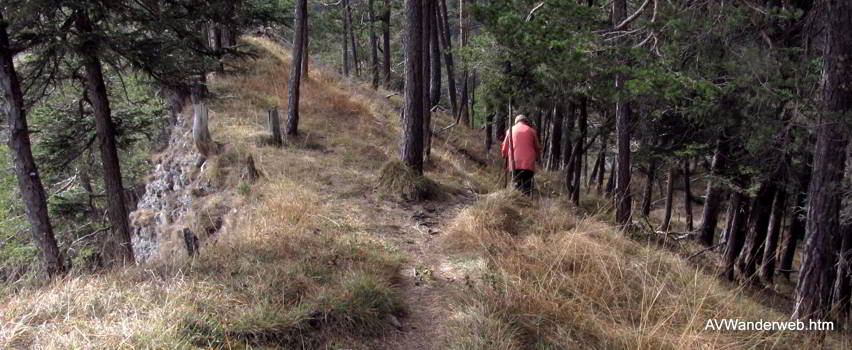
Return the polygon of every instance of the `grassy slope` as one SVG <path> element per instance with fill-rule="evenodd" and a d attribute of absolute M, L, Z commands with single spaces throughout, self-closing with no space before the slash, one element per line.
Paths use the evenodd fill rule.
<path fill-rule="evenodd" d="M 215 79 L 213 88 L 218 97 L 210 106 L 213 139 L 228 146 L 200 175 L 222 183 L 229 193 L 221 195 L 234 210 L 226 220 L 226 230 L 208 240 L 195 259 L 169 259 L 152 265 L 70 277 L 41 288 L 30 288 L 2 297 L 0 348 L 67 348 L 78 347 L 129 348 L 258 347 L 367 349 L 397 330 L 389 325 L 390 314 L 406 319 L 419 309 L 409 304 L 400 270 L 414 259 L 401 232 L 406 222 L 390 215 L 398 202 L 376 188 L 381 167 L 396 156 L 399 98 L 385 91 L 375 93 L 364 86 L 343 81 L 335 74 L 316 69 L 302 87 L 302 135 L 281 149 L 263 145 L 267 108 L 285 105 L 289 59 L 285 51 L 268 40 L 249 38 L 262 55 L 245 74 Z M 445 292 L 450 317 L 433 321 L 445 324 L 434 348 L 482 349 L 565 348 L 631 349 L 684 348 L 795 348 L 807 341 L 792 334 L 739 333 L 703 331 L 707 317 L 783 320 L 786 316 L 763 306 L 655 246 L 627 239 L 604 223 L 604 213 L 577 220 L 572 207 L 559 199 L 541 198 L 530 201 L 508 191 L 495 192 L 499 178 L 476 165 L 494 161 L 482 153 L 476 133 L 459 127 L 438 136 L 428 174 L 444 194 L 435 206 L 464 193 L 486 193 L 464 210 L 449 213 L 436 254 L 448 254 L 451 268 L 434 268 L 437 280 L 458 277 Z M 251 154 L 265 177 L 253 185 L 243 181 L 239 161 Z M 542 186 L 556 188 L 558 176 L 543 175 Z M 180 241 L 166 241 L 164 251 L 177 251 Z M 442 114 L 436 123 L 439 128 L 452 122 Z M 596 207 L 593 198 L 584 207 Z"/>

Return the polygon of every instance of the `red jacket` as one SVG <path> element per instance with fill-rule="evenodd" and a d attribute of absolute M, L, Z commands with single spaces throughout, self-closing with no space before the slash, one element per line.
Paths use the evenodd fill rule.
<path fill-rule="evenodd" d="M 502 145 L 501 150 L 504 159 L 509 153 L 509 148 L 513 148 L 512 157 L 508 160 L 507 170 L 536 170 L 536 163 L 539 153 L 539 146 L 536 131 L 524 122 L 516 123 L 511 129 L 512 136 L 510 141 L 508 129 Z"/>

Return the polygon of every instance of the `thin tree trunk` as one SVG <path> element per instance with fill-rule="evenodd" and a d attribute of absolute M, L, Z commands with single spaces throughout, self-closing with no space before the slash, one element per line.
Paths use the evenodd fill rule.
<path fill-rule="evenodd" d="M 596 156 L 595 154 L 595 162 L 593 166 L 591 175 L 587 177 L 587 194 L 591 192 L 592 185 L 593 185 L 598 177 L 600 172 L 604 170 L 601 169 L 602 164 L 601 153 L 600 150 Z"/>
<path fill-rule="evenodd" d="M 371 85 L 373 89 L 378 89 L 380 76 L 379 68 L 377 34 L 376 36 L 375 25 L 376 19 L 374 7 L 374 0 L 368 0 L 369 22 L 369 41 L 371 56 L 371 68 L 372 78 Z"/>
<path fill-rule="evenodd" d="M 62 256 L 57 246 L 47 207 L 47 199 L 32 152 L 21 87 L 15 68 L 2 8 L 0 8 L 0 87 L 5 102 L 2 109 L 6 116 L 9 133 L 8 145 L 10 152 L 14 159 L 15 172 L 26 214 L 30 224 L 32 239 L 42 255 L 42 261 L 49 277 L 53 277 L 65 272 Z"/>
<path fill-rule="evenodd" d="M 354 27 L 352 19 L 352 13 L 350 4 L 349 0 L 343 0 L 345 11 L 346 20 L 348 24 L 347 27 L 347 32 L 346 34 L 350 43 L 352 54 L 353 67 L 354 67 L 356 76 L 360 76 L 361 73 L 357 50 L 357 44 L 354 32 Z"/>
<path fill-rule="evenodd" d="M 747 225 L 747 233 L 742 251 L 737 259 L 737 271 L 743 280 L 749 282 L 756 282 L 757 263 L 762 262 L 762 254 L 765 248 L 765 244 L 773 201 L 777 187 L 768 180 L 761 187 L 753 201 Z"/>
<path fill-rule="evenodd" d="M 649 164 L 647 174 L 645 186 L 643 194 L 643 200 L 642 204 L 641 211 L 642 216 L 646 218 L 650 215 L 653 193 L 653 186 L 657 164 L 656 159 L 652 159 Z"/>
<path fill-rule="evenodd" d="M 599 155 L 601 163 L 599 172 L 598 173 L 597 183 L 596 190 L 597 195 L 601 195 L 604 188 L 604 180 L 606 169 L 606 155 L 608 140 L 608 133 L 604 133 L 601 140 L 601 149 Z"/>
<path fill-rule="evenodd" d="M 563 133 L 562 129 L 564 117 L 564 112 L 561 104 L 557 103 L 553 109 L 550 135 L 549 139 L 550 149 L 548 160 L 550 170 L 556 171 L 560 168 L 562 160 L 562 139 Z"/>
<path fill-rule="evenodd" d="M 835 314 L 842 317 L 850 312 L 852 297 L 852 225 L 844 224 L 842 228 L 843 239 L 840 250 L 840 256 L 838 257 L 837 272 L 837 276 L 833 290 L 834 297 L 832 309 Z"/>
<path fill-rule="evenodd" d="M 385 88 L 390 89 L 391 79 L 391 65 L 390 58 L 391 60 L 390 29 L 390 20 L 391 12 L 389 0 L 384 0 L 384 13 L 382 17 L 383 23 L 383 67 Z"/>
<path fill-rule="evenodd" d="M 733 198 L 732 205 L 734 209 L 734 214 L 726 239 L 727 239 L 724 257 L 724 266 L 723 277 L 733 282 L 734 278 L 735 263 L 742 249 L 745 237 L 745 228 L 749 210 L 749 205 L 746 197 L 741 193 L 733 193 Z"/>
<path fill-rule="evenodd" d="M 799 191 L 796 197 L 796 201 L 791 212 L 791 221 L 790 228 L 785 233 L 780 253 L 779 273 L 789 280 L 791 271 L 793 267 L 793 263 L 797 246 L 799 241 L 804 238 L 806 229 L 806 215 L 805 208 L 807 204 L 807 194 L 803 191 Z M 809 180 L 804 183 L 809 183 Z"/>
<path fill-rule="evenodd" d="M 726 166 L 726 157 L 727 143 L 721 140 L 717 140 L 708 180 L 702 218 L 702 222 L 700 226 L 698 239 L 701 244 L 708 246 L 712 246 L 718 219 L 722 198 L 723 188 L 719 182 L 718 177 L 720 173 Z"/>
<path fill-rule="evenodd" d="M 493 129 L 492 122 L 493 124 L 494 115 L 491 111 L 490 105 L 487 105 L 487 111 L 485 129 L 485 147 L 486 153 L 490 152 L 493 142 L 492 133 Z"/>
<path fill-rule="evenodd" d="M 852 8 L 852 2 L 845 0 L 827 0 L 825 15 L 827 33 L 824 65 L 823 114 L 817 124 L 812 176 L 808 192 L 809 198 L 805 252 L 797 288 L 796 306 L 792 317 L 798 319 L 826 319 L 832 303 L 831 297 L 836 275 L 836 269 L 842 236 L 839 217 L 841 205 L 842 192 L 838 185 L 842 182 L 846 163 L 846 149 L 849 138 L 840 116 L 852 109 L 852 90 L 848 87 L 852 79 L 852 66 L 849 61 L 852 57 Z"/>
<path fill-rule="evenodd" d="M 457 116 L 457 120 L 461 120 L 467 128 L 472 126 L 468 112 L 468 64 L 462 61 L 461 84 L 460 99 L 459 108 Z M 459 0 L 459 31 L 460 47 L 463 48 L 467 45 L 467 32 L 468 28 L 467 17 L 467 13 L 465 10 L 465 4 L 464 0 Z"/>
<path fill-rule="evenodd" d="M 673 203 L 674 191 L 674 184 L 676 172 L 673 166 L 669 170 L 668 176 L 664 215 L 662 223 L 658 230 L 659 231 L 667 232 L 669 229 L 671 220 Z"/>
<path fill-rule="evenodd" d="M 458 107 L 456 86 L 455 79 L 454 62 L 452 52 L 452 43 L 448 19 L 448 13 L 446 0 L 440 0 L 438 3 L 440 8 L 439 11 L 439 21 L 441 25 L 439 26 L 442 49 L 444 56 L 447 74 L 447 81 L 451 107 L 454 117 L 458 112 Z M 501 120 L 503 118 L 497 118 Z"/>
<path fill-rule="evenodd" d="M 110 105 L 104 80 L 101 63 L 98 55 L 99 49 L 97 41 L 93 36 L 87 37 L 95 31 L 87 14 L 83 13 L 78 16 L 76 25 L 81 34 L 87 39 L 82 42 L 79 49 L 85 71 L 88 89 L 87 93 L 93 109 L 103 169 L 104 182 L 106 187 L 108 206 L 108 213 L 112 227 L 113 236 L 110 242 L 111 246 L 106 253 L 107 259 L 117 263 L 130 264 L 134 262 L 128 218 L 128 213 L 125 203 L 124 190 L 122 182 L 120 164 L 117 152 L 116 137 L 116 130 L 112 120 Z"/>
<path fill-rule="evenodd" d="M 575 162 L 574 167 L 574 174 L 572 190 L 572 200 L 575 205 L 579 205 L 580 197 L 580 193 L 583 155 L 585 152 L 584 146 L 587 133 L 587 123 L 588 117 L 587 100 L 585 97 L 581 97 L 579 106 L 580 110 L 578 124 L 580 134 L 575 146 L 575 150 L 572 156 Z"/>
<path fill-rule="evenodd" d="M 423 174 L 423 78 L 423 59 L 422 8 L 419 0 L 405 0 L 405 6 L 407 27 L 406 31 L 405 50 L 406 55 L 405 68 L 405 88 L 402 136 L 402 153 L 401 158 L 406 166 L 418 174 Z"/>
<path fill-rule="evenodd" d="M 617 170 L 615 194 L 616 222 L 620 225 L 626 225 L 630 222 L 631 216 L 631 208 L 632 202 L 630 189 L 631 171 L 630 146 L 630 116 L 627 104 L 622 97 L 618 97 L 616 103 L 616 137 L 618 153 L 617 158 Z M 613 26 L 619 24 L 626 16 L 626 0 L 613 0 Z M 620 91 L 624 89 L 625 79 L 622 74 L 617 74 L 615 84 L 616 90 Z"/>
<path fill-rule="evenodd" d="M 307 11 L 306 9 L 306 18 L 303 30 L 303 50 L 302 61 L 301 74 L 304 79 L 308 79 L 309 77 L 310 56 L 309 51 L 310 40 L 309 35 L 310 29 Z"/>
<path fill-rule="evenodd" d="M 430 40 L 430 59 L 431 65 L 430 70 L 431 74 L 430 91 L 430 102 L 431 106 L 435 106 L 439 104 L 441 97 L 442 84 L 441 53 L 439 34 L 439 9 L 436 2 L 430 5 L 430 13 L 427 14 L 430 24 L 430 30 L 429 34 Z"/>
<path fill-rule="evenodd" d="M 692 204 L 691 181 L 691 176 L 690 161 L 688 157 L 683 160 L 684 194 L 684 207 L 686 222 L 685 221 L 686 228 L 686 232 L 690 232 L 694 231 L 693 215 Z"/>
<path fill-rule="evenodd" d="M 296 35 L 296 39 L 293 48 L 291 69 L 288 87 L 288 120 L 287 124 L 286 135 L 291 136 L 298 135 L 299 111 L 301 72 L 304 43 L 304 32 L 307 20 L 307 0 L 298 0 L 296 4 L 295 15 L 296 20 L 295 27 L 296 33 L 303 33 Z"/>
<path fill-rule="evenodd" d="M 350 23 L 350 19 L 347 15 L 348 4 L 348 0 L 344 0 L 340 3 L 341 7 L 341 10 L 344 27 L 343 30 L 343 68 L 344 76 L 348 77 L 350 73 L 349 58 L 349 33 L 351 24 Z"/>
<path fill-rule="evenodd" d="M 773 205 L 772 211 L 763 257 L 763 261 L 760 267 L 761 278 L 767 283 L 771 284 L 773 282 L 776 263 L 776 255 L 781 228 L 785 214 L 787 195 L 786 190 L 780 189 L 776 192 L 776 196 Z"/>
<path fill-rule="evenodd" d="M 431 51 L 430 47 L 433 21 L 432 18 L 434 0 L 422 0 L 422 16 L 421 21 L 422 29 L 423 51 L 422 65 L 423 75 L 423 119 L 424 159 L 428 160 L 431 149 L 431 108 L 430 87 L 431 79 Z"/>

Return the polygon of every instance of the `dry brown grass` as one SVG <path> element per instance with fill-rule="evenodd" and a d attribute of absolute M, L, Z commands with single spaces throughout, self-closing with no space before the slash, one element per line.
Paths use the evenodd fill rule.
<path fill-rule="evenodd" d="M 567 205 L 553 199 L 529 202 L 513 192 L 500 192 L 485 197 L 458 215 L 446 240 L 447 244 L 455 254 L 480 253 L 487 261 L 487 269 L 469 272 L 473 280 L 459 298 L 455 307 L 455 333 L 448 338 L 447 347 L 457 349 L 554 349 L 577 348 L 620 349 L 725 349 L 768 348 L 791 349 L 815 346 L 805 333 L 779 332 L 739 332 L 704 330 L 707 319 L 736 318 L 747 320 L 787 321 L 788 316 L 764 307 L 738 290 L 732 289 L 671 253 L 626 238 L 610 226 L 593 217 L 573 222 Z M 849 347 L 849 341 L 833 337 L 828 339 L 829 348 Z"/>
<path fill-rule="evenodd" d="M 395 134 L 389 104 L 377 97 L 351 95 L 335 76 L 315 69 L 303 86 L 301 135 L 280 149 L 258 141 L 266 135 L 265 115 L 267 108 L 286 106 L 286 82 L 289 60 L 284 49 L 265 39 L 247 38 L 262 54 L 243 74 L 211 79 L 216 97 L 210 104 L 212 138 L 226 146 L 222 153 L 212 158 L 194 175 L 203 183 L 221 191 L 197 198 L 186 224 L 203 239 L 200 254 L 188 259 L 178 229 L 161 242 L 162 261 L 150 265 L 105 271 L 96 275 L 76 275 L 40 288 L 26 288 L 3 297 L 0 312 L 0 348 L 232 348 L 261 347 L 307 348 L 369 348 L 364 340 L 388 330 L 388 316 L 406 313 L 396 282 L 404 256 L 391 245 L 365 230 L 365 218 L 352 214 L 341 198 L 358 195 L 373 188 L 379 167 L 387 161 Z M 246 180 L 243 161 L 251 154 L 264 177 L 254 184 Z"/>

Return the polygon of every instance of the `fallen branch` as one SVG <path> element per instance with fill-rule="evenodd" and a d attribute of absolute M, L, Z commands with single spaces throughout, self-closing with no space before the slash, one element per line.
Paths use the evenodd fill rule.
<path fill-rule="evenodd" d="M 720 247 L 724 245 L 725 244 L 716 244 L 718 245 L 711 246 L 698 251 L 698 252 L 692 254 L 685 259 L 689 260 L 693 258 Z"/>
<path fill-rule="evenodd" d="M 395 93 L 392 93 L 384 97 L 388 99 L 394 96 L 398 96 L 401 95 L 397 92 L 393 92 Z"/>
<path fill-rule="evenodd" d="M 531 10 L 525 20 L 526 22 L 530 22 L 531 21 L 533 17 L 535 12 L 537 11 L 545 5 L 545 2 L 541 2 Z"/>

